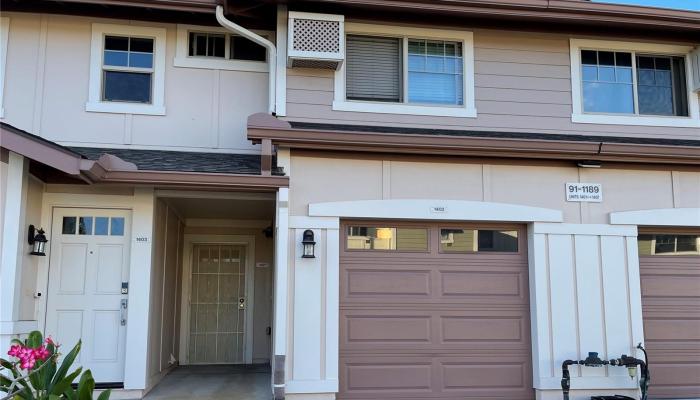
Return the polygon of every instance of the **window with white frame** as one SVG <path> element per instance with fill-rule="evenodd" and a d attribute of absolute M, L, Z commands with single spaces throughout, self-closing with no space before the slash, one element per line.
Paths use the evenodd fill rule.
<path fill-rule="evenodd" d="M 134 26 L 93 24 L 91 57 L 89 100 L 86 106 L 86 111 L 99 112 L 161 115 L 165 114 L 164 99 L 165 38 L 165 29 Z"/>
<path fill-rule="evenodd" d="M 689 47 L 571 39 L 572 87 L 574 113 L 572 117 L 573 122 L 687 127 L 700 126 L 698 111 L 698 97 L 692 95 L 689 89 L 690 70 L 688 57 Z"/>
<path fill-rule="evenodd" d="M 176 55 L 174 61 L 174 66 L 179 67 L 234 70 L 257 72 L 267 72 L 267 49 L 260 45 L 242 36 L 233 34 L 223 28 L 182 25 L 178 25 Z M 273 35 L 269 32 L 258 32 L 261 36 L 269 38 Z"/>
<path fill-rule="evenodd" d="M 336 74 L 335 100 L 332 106 L 334 110 L 424 115 L 468 117 L 475 117 L 473 85 L 473 47 L 471 32 L 451 32 L 434 29 L 382 27 L 348 23 L 346 27 L 346 60 Z"/>
<path fill-rule="evenodd" d="M 104 37 L 104 53 L 102 69 L 102 100 L 109 102 L 126 102 L 152 104 L 153 61 L 153 51 L 154 39 L 125 36 L 114 36 L 110 35 Z"/>

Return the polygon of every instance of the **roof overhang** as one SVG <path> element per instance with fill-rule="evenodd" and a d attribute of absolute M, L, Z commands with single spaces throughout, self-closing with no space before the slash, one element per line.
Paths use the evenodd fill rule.
<path fill-rule="evenodd" d="M 289 178 L 285 176 L 194 172 L 138 170 L 136 165 L 106 153 L 96 160 L 88 160 L 81 155 L 57 144 L 4 123 L 0 123 L 0 147 L 21 155 L 29 159 L 89 184 L 120 184 L 156 186 L 164 188 L 184 188 L 232 190 L 276 191 L 279 187 L 289 187 Z"/>
<path fill-rule="evenodd" d="M 382 132 L 382 127 L 376 127 L 370 131 L 359 127 L 356 131 L 325 129 L 294 128 L 292 124 L 264 114 L 255 114 L 248 118 L 248 138 L 254 142 L 269 140 L 274 144 L 286 147 L 313 150 L 347 151 L 381 153 L 394 153 L 432 155 L 563 160 L 593 160 L 617 162 L 700 165 L 700 142 L 696 145 L 684 145 L 633 143 L 633 139 L 623 143 L 615 142 L 603 136 L 582 140 L 574 135 L 552 135 L 553 140 L 545 138 L 548 134 L 540 134 L 538 139 L 526 138 L 518 138 L 518 133 L 509 134 L 508 137 L 489 137 L 489 132 L 470 132 L 469 136 L 441 134 L 414 134 Z M 561 140 L 567 136 L 571 140 Z"/>
<path fill-rule="evenodd" d="M 372 10 L 376 13 L 386 12 L 398 15 L 419 15 L 423 18 L 440 17 L 505 20 L 537 23 L 551 23 L 581 26 L 603 26 L 607 29 L 646 29 L 655 31 L 684 32 L 700 35 L 700 12 L 651 7 L 593 2 L 586 0 L 391 0 L 288 0 L 289 4 L 309 7 L 314 4 L 321 4 L 327 7 L 337 7 L 339 11 L 348 13 Z"/>

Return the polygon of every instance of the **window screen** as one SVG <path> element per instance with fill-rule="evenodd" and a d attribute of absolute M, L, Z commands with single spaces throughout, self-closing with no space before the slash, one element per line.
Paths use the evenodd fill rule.
<path fill-rule="evenodd" d="M 418 39 L 409 39 L 408 44 L 408 102 L 413 103 L 426 103 L 459 105 L 463 104 L 463 70 L 462 47 L 461 43 Z"/>
<path fill-rule="evenodd" d="M 401 102 L 401 82 L 402 58 L 401 39 L 358 36 L 348 35 L 346 41 L 346 79 L 347 83 L 346 96 L 348 100 L 358 100 L 392 102 Z"/>
<path fill-rule="evenodd" d="M 688 116 L 687 100 L 685 82 L 685 68 L 683 59 L 679 57 L 640 56 L 637 59 L 638 87 L 639 113 L 649 115 Z"/>

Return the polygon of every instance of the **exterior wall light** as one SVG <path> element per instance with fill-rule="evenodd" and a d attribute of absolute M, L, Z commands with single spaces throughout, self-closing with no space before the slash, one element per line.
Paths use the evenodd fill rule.
<path fill-rule="evenodd" d="M 48 241 L 44 233 L 46 232 L 40 227 L 37 231 L 33 225 L 29 225 L 28 238 L 28 243 L 33 246 L 33 251 L 29 254 L 39 256 L 46 256 L 45 251 L 45 245 Z"/>
<path fill-rule="evenodd" d="M 582 160 L 577 162 L 578 167 L 583 168 L 601 168 L 602 164 L 600 161 L 592 160 Z"/>
<path fill-rule="evenodd" d="M 302 240 L 303 248 L 303 253 L 302 258 L 316 258 L 314 253 L 315 249 L 314 232 L 308 229 L 304 231 Z"/>

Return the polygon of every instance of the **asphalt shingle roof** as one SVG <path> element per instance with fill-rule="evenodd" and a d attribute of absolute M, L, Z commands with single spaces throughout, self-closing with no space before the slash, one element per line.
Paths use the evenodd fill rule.
<path fill-rule="evenodd" d="M 156 150 L 145 150 L 83 147 L 71 147 L 70 149 L 82 155 L 91 160 L 97 160 L 102 154 L 110 154 L 128 162 L 134 163 L 139 170 L 168 171 L 214 173 L 237 174 L 252 174 L 257 175 L 261 173 L 261 155 L 250 154 L 212 153 Z"/>

